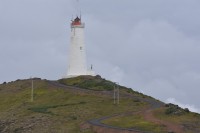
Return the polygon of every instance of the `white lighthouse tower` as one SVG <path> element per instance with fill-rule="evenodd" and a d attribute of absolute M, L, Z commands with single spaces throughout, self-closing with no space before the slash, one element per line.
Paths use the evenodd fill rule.
<path fill-rule="evenodd" d="M 71 36 L 70 41 L 71 39 L 70 45 L 68 63 L 67 78 L 74 77 L 82 75 L 90 75 L 94 76 L 95 75 L 93 71 L 92 70 L 92 65 L 90 70 L 87 69 L 86 56 L 86 52 L 84 40 L 84 30 L 85 24 L 81 22 L 81 17 L 76 17 L 73 21 L 72 19 L 71 28 Z"/>

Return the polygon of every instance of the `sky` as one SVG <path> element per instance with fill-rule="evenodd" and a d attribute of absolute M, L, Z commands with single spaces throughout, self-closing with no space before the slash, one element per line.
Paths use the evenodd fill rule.
<path fill-rule="evenodd" d="M 4 0 L 0 0 L 0 83 L 12 81 L 19 79 L 26 79 L 31 77 L 39 77 L 45 79 L 54 80 L 59 79 L 66 75 L 67 69 L 70 35 L 70 23 L 72 18 L 79 14 L 81 9 L 82 21 L 85 22 L 85 41 L 87 52 L 88 69 L 92 63 L 96 73 L 109 80 L 117 82 L 120 84 L 154 97 L 165 102 L 172 102 L 190 110 L 196 112 L 200 112 L 200 104 L 199 100 L 200 86 L 200 64 L 199 60 L 200 54 L 200 1 L 198 0 L 101 0 Z"/>

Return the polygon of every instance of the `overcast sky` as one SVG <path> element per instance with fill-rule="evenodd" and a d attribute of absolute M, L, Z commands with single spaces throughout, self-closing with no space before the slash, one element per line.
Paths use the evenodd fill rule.
<path fill-rule="evenodd" d="M 199 60 L 200 54 L 200 0 L 101 0 L 79 0 L 80 5 L 77 4 L 77 0 L 0 0 L 0 82 L 30 78 L 30 76 L 39 77 L 47 79 L 58 79 L 65 75 L 67 71 L 67 64 L 68 48 L 70 40 L 70 22 L 73 16 L 75 17 L 81 6 L 82 20 L 86 25 L 85 31 L 87 52 L 88 67 L 93 64 L 96 73 L 107 79 L 118 82 L 121 84 L 157 98 L 163 101 L 176 103 L 193 111 L 200 112 L 200 104 L 199 100 L 200 86 L 200 64 Z"/>

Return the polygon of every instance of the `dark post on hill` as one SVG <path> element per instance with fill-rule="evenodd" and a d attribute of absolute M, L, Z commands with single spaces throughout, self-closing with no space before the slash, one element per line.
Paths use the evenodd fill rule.
<path fill-rule="evenodd" d="M 113 91 L 114 95 L 113 93 L 114 104 L 119 104 L 119 85 L 118 84 L 120 83 L 115 82 L 114 87 L 114 91 L 113 89 L 114 93 Z M 117 100 L 117 101 L 116 102 L 116 100 Z"/>
<path fill-rule="evenodd" d="M 33 102 L 34 98 L 34 89 L 33 82 L 33 78 L 31 76 L 31 102 Z"/>

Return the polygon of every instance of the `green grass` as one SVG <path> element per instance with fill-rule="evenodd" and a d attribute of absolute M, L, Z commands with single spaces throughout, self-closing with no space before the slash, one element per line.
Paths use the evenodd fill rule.
<path fill-rule="evenodd" d="M 118 86 L 117 84 L 107 80 L 100 78 L 102 77 L 97 76 L 93 77 L 94 76 L 77 76 L 79 77 L 63 79 L 58 80 L 58 82 L 65 85 L 74 86 L 86 89 L 98 91 L 111 91 L 115 88 L 114 87 Z M 137 96 L 141 98 L 150 98 L 154 99 L 152 97 L 148 96 L 136 91 L 133 91 L 133 89 L 129 88 L 119 85 L 120 92 L 121 92 L 132 95 Z"/>
<path fill-rule="evenodd" d="M 193 131 L 191 130 L 196 130 L 196 132 L 200 132 L 200 115 L 196 113 L 191 113 L 193 112 L 188 113 L 184 112 L 186 113 L 176 114 L 166 114 L 166 112 L 169 108 L 167 107 L 163 107 L 165 108 L 161 108 L 154 111 L 154 115 L 158 118 L 163 120 L 168 121 L 172 123 L 175 123 L 183 126 L 185 131 L 185 133 L 190 133 Z"/>
<path fill-rule="evenodd" d="M 28 129 L 28 125 L 32 125 L 32 132 L 65 132 L 76 133 L 80 132 L 80 124 L 85 122 L 88 120 L 125 112 L 128 111 L 137 111 L 147 105 L 141 102 L 135 102 L 131 99 L 127 98 L 120 98 L 120 105 L 114 105 L 113 102 L 112 96 L 108 95 L 97 95 L 92 93 L 84 92 L 79 92 L 68 89 L 68 90 L 51 86 L 44 80 L 34 80 L 34 101 L 30 103 L 31 93 L 31 80 L 21 80 L 15 82 L 9 83 L 5 85 L 0 85 L 0 112 L 0 124 L 2 120 L 9 122 L 6 125 L 8 129 L 7 132 L 24 132 Z M 92 132 L 91 129 L 88 129 L 83 132 Z M 102 81 L 100 85 L 105 83 L 107 81 Z M 10 124 L 13 120 L 15 124 Z"/>
<path fill-rule="evenodd" d="M 121 114 L 127 112 L 136 112 L 141 110 L 149 105 L 141 100 L 150 97 L 138 92 L 133 91 L 130 89 L 120 86 L 120 95 L 125 96 L 120 98 L 120 105 L 113 105 L 112 89 L 113 90 L 114 83 L 98 77 L 84 76 L 74 78 L 58 80 L 58 82 L 71 86 L 75 86 L 87 89 L 87 91 L 80 91 L 64 87 L 50 85 L 47 80 L 34 79 L 34 101 L 31 103 L 31 80 L 20 80 L 0 85 L 0 132 L 6 129 L 6 132 L 16 132 L 25 133 L 28 131 L 43 133 L 53 132 L 60 133 L 66 132 L 75 133 L 83 132 L 84 133 L 93 133 L 92 128 L 81 130 L 80 125 L 91 119 L 104 117 L 105 116 L 111 116 L 114 114 Z M 122 127 L 134 127 L 143 130 L 157 132 L 162 131 L 164 127 L 144 120 L 142 116 L 134 116 L 122 116 L 112 118 L 104 122 L 112 125 L 116 125 Z M 188 123 L 199 122 L 199 115 L 196 116 L 191 113 L 187 113 L 188 116 L 182 115 L 180 122 Z M 160 117 L 163 119 L 175 121 L 181 116 L 175 118 L 165 115 L 164 110 L 158 110 L 156 117 Z M 109 92 L 105 94 L 100 94 L 101 91 Z M 131 98 L 127 96 L 133 96 Z"/>
<path fill-rule="evenodd" d="M 67 85 L 75 86 L 83 88 L 88 89 L 99 91 L 104 90 L 113 90 L 114 84 L 111 82 L 104 79 L 98 78 L 99 77 L 85 76 L 79 76 L 79 77 L 64 79 L 59 80 L 60 83 Z"/>
<path fill-rule="evenodd" d="M 132 128 L 137 129 L 141 131 L 146 131 L 156 133 L 166 132 L 166 130 L 164 126 L 163 125 L 159 125 L 145 120 L 142 116 L 137 114 L 137 115 L 120 116 L 114 117 L 107 120 L 104 120 L 103 123 L 106 124 L 119 127 L 124 128 Z"/>

